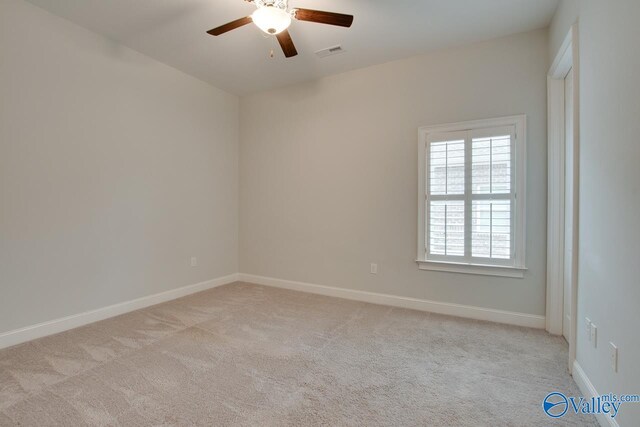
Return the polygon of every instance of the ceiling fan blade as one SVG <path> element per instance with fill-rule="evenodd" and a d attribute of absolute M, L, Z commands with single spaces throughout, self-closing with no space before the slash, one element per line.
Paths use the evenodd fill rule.
<path fill-rule="evenodd" d="M 354 18 L 353 15 L 349 15 L 337 13 L 316 10 L 296 8 L 294 11 L 294 17 L 299 20 L 346 27 L 351 27 Z"/>
<path fill-rule="evenodd" d="M 252 22 L 252 17 L 245 17 L 235 20 L 221 26 L 215 28 L 206 32 L 211 35 L 216 36 L 220 35 L 232 30 L 243 26 L 248 24 Z"/>
<path fill-rule="evenodd" d="M 285 30 L 280 33 L 276 35 L 276 37 L 284 53 L 286 58 L 289 58 L 297 55 L 298 53 L 293 42 L 288 30 Z"/>

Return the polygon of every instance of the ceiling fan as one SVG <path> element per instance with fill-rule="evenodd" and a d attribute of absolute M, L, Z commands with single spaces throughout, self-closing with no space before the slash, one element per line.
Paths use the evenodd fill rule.
<path fill-rule="evenodd" d="M 232 30 L 248 24 L 252 22 L 268 35 L 275 35 L 286 57 L 292 57 L 297 55 L 297 51 L 288 30 L 293 19 L 345 27 L 350 27 L 353 21 L 353 16 L 344 14 L 316 10 L 297 8 L 288 9 L 288 0 L 244 0 L 255 4 L 257 9 L 249 16 L 238 19 L 208 31 L 207 33 L 214 36 L 218 36 Z"/>

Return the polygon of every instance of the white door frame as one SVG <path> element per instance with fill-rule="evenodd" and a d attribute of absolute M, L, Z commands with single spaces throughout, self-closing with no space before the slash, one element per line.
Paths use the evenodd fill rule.
<path fill-rule="evenodd" d="M 548 179 L 547 264 L 546 331 L 561 336 L 563 327 L 564 267 L 567 262 L 572 264 L 572 275 L 570 308 L 569 367 L 571 372 L 575 356 L 577 321 L 578 262 L 578 216 L 579 154 L 579 86 L 578 35 L 578 23 L 571 27 L 551 66 L 547 77 L 548 95 Z M 565 261 L 564 234 L 565 214 L 564 210 L 565 186 L 565 143 L 572 143 L 574 172 L 573 177 L 574 203 L 573 228 L 573 258 Z M 565 141 L 565 76 L 573 68 L 574 85 L 573 96 L 573 130 L 574 136 L 573 141 Z"/>

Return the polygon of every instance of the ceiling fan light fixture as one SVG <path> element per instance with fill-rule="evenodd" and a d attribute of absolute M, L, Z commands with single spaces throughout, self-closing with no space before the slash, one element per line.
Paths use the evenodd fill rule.
<path fill-rule="evenodd" d="M 256 9 L 251 16 L 253 21 L 261 30 L 270 35 L 278 34 L 287 29 L 291 23 L 291 17 L 289 13 L 280 8 L 272 6 L 263 6 Z"/>
<path fill-rule="evenodd" d="M 219 36 L 237 28 L 243 27 L 253 22 L 258 27 L 266 34 L 275 36 L 286 58 L 291 58 L 298 54 L 296 47 L 287 29 L 291 25 L 292 19 L 350 28 L 353 21 L 353 15 L 316 10 L 299 8 L 289 9 L 287 0 L 244 0 L 258 7 L 252 15 L 240 18 L 207 31 L 211 36 Z"/>

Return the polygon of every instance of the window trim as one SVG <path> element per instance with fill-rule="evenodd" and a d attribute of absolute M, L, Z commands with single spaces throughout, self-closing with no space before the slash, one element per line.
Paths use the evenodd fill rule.
<path fill-rule="evenodd" d="M 420 269 L 486 275 L 524 278 L 526 252 L 526 123 L 526 114 L 498 118 L 468 121 L 431 126 L 419 127 L 418 132 L 418 222 L 417 262 Z M 514 224 L 513 230 L 514 236 L 513 248 L 514 252 L 514 260 L 513 264 L 504 265 L 500 262 L 484 264 L 476 258 L 467 258 L 462 262 L 455 262 L 448 259 L 441 259 L 427 258 L 426 235 L 427 214 L 426 203 L 428 199 L 427 188 L 427 173 L 428 167 L 426 155 L 429 136 L 442 133 L 467 132 L 478 133 L 484 128 L 513 127 L 515 136 L 513 145 L 516 149 L 512 153 L 515 170 L 512 179 L 515 179 L 515 197 L 517 201 L 513 214 Z"/>

